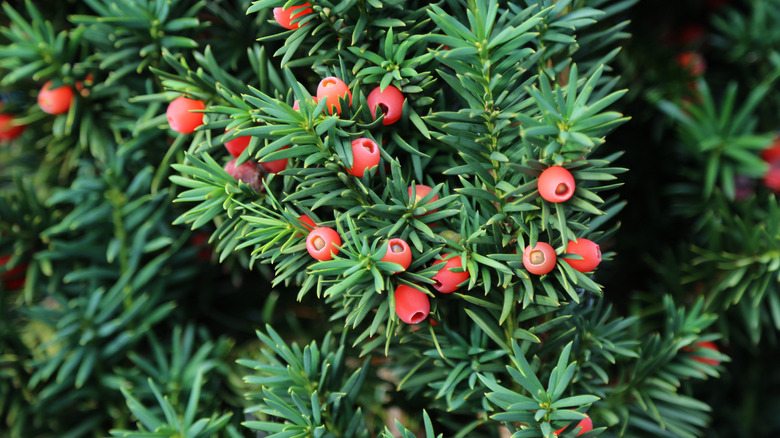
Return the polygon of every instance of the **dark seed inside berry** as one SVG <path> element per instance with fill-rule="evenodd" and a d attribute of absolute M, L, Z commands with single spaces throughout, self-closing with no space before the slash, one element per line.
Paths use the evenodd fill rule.
<path fill-rule="evenodd" d="M 378 105 L 383 114 L 385 114 L 386 115 L 388 113 L 389 109 L 387 105 L 383 103 L 379 103 Z"/>
<path fill-rule="evenodd" d="M 531 252 L 529 256 L 530 262 L 534 265 L 536 265 L 543 264 L 545 260 L 545 256 L 543 252 L 538 250 L 536 250 Z"/>
<path fill-rule="evenodd" d="M 556 188 L 555 193 L 558 195 L 563 195 L 569 192 L 569 186 L 564 183 L 559 183 L 557 187 Z"/>
<path fill-rule="evenodd" d="M 400 253 L 404 252 L 404 248 L 400 245 L 396 244 L 392 245 L 391 246 L 391 251 L 395 253 Z"/>
<path fill-rule="evenodd" d="M 312 243 L 316 250 L 320 250 L 324 248 L 326 244 L 325 240 L 321 237 L 318 236 L 313 239 Z"/>

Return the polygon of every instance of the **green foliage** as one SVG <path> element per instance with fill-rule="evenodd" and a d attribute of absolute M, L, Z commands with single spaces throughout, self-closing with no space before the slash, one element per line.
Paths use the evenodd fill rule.
<path fill-rule="evenodd" d="M 549 437 L 553 430 L 552 421 L 582 420 L 585 416 L 571 408 L 581 408 L 597 401 L 598 397 L 582 394 L 569 397 L 562 397 L 575 373 L 576 363 L 568 363 L 572 344 L 566 346 L 559 357 L 557 365 L 550 373 L 548 384 L 546 389 L 534 372 L 520 347 L 515 343 L 512 347 L 511 359 L 514 367 L 506 367 L 515 383 L 519 384 L 530 396 L 524 395 L 506 388 L 488 376 L 480 378 L 492 392 L 486 394 L 486 398 L 505 411 L 494 415 L 491 418 L 513 424 L 520 423 L 528 425 L 513 433 L 512 437 Z"/>
<path fill-rule="evenodd" d="M 34 436 L 305 437 L 546 437 L 573 436 L 576 423 L 589 416 L 597 427 L 583 436 L 707 436 L 713 409 L 696 394 L 698 385 L 726 375 L 728 356 L 701 343 L 721 339 L 734 346 L 727 319 L 738 318 L 741 335 L 757 344 L 780 329 L 778 230 L 780 213 L 773 195 L 757 183 L 769 166 L 759 156 L 776 128 L 778 56 L 770 9 L 757 2 L 751 10 L 726 12 L 714 20 L 724 61 L 758 65 L 758 69 L 738 68 L 749 94 L 739 103 L 737 81 L 706 77 L 689 89 L 690 75 L 668 78 L 672 68 L 647 69 L 647 78 L 634 75 L 645 63 L 620 54 L 637 1 L 577 0 L 316 1 L 291 31 L 276 24 L 274 9 L 295 4 L 283 0 L 135 1 L 87 0 L 47 9 L 32 2 L 4 3 L 0 27 L 0 68 L 3 108 L 28 128 L 20 138 L 0 147 L 0 258 L 0 327 L 0 414 L 11 438 Z M 631 121 L 618 106 L 640 95 L 645 99 L 638 116 L 678 149 L 667 162 L 680 176 L 657 191 L 670 221 L 696 219 L 656 247 L 678 256 L 655 262 L 664 278 L 648 285 L 637 278 L 611 289 L 623 263 L 645 264 L 645 252 L 623 254 L 617 222 L 636 201 L 624 201 L 633 169 L 634 140 L 618 135 Z M 181 95 L 204 101 L 203 122 L 191 135 L 168 130 L 166 104 Z M 251 137 L 235 165 L 286 160 L 285 170 L 239 181 L 226 170 L 225 142 Z M 572 198 L 559 204 L 544 200 L 536 187 L 540 173 L 554 164 L 570 170 L 577 184 Z M 340 234 L 339 254 L 324 262 L 307 253 L 304 215 Z M 47 115 L 35 103 L 35 92 L 46 80 L 75 89 L 74 103 L 65 115 Z M 400 321 L 395 290 L 403 284 L 423 291 L 431 307 L 425 320 L 413 326 Z M 602 245 L 604 262 L 593 272 L 580 272 L 565 261 L 568 243 L 585 237 Z M 405 97 L 400 121 L 386 126 L 382 110 L 368 106 L 370 91 L 395 86 Z M 351 141 L 365 136 L 380 145 L 381 163 L 359 178 L 347 172 L 355 162 Z M 559 259 L 549 274 L 532 275 L 523 264 L 523 249 L 538 242 L 551 243 Z M 315 93 L 319 81 L 328 75 L 342 79 L 352 92 L 335 115 Z M 454 294 L 436 292 L 441 259 L 459 259 L 468 278 Z M 406 271 L 384 259 L 391 237 L 408 241 L 414 259 Z M 742 196 L 744 179 L 753 179 L 753 195 Z M 247 329 L 265 323 L 255 340 Z M 422 183 L 433 190 L 418 199 Z"/>
<path fill-rule="evenodd" d="M 737 86 L 732 82 L 727 89 L 720 111 L 716 108 L 708 86 L 705 82 L 698 82 L 696 86 L 701 100 L 701 104 L 688 104 L 680 108 L 669 102 L 660 102 L 660 108 L 679 122 L 680 138 L 686 147 L 691 158 L 698 161 L 697 166 L 705 169 L 703 181 L 695 181 L 697 186 L 702 187 L 702 195 L 706 200 L 710 198 L 717 183 L 727 199 L 734 200 L 736 196 L 735 182 L 737 175 L 754 178 L 762 177 L 767 170 L 767 164 L 757 155 L 757 151 L 765 149 L 772 139 L 769 134 L 760 135 L 754 134 L 759 120 L 751 116 L 757 106 L 765 98 L 773 79 L 780 73 L 780 69 L 773 77 L 751 91 L 742 108 L 735 108 Z"/>
<path fill-rule="evenodd" d="M 758 200 L 752 199 L 735 207 L 734 215 L 718 216 L 722 221 L 713 220 L 718 211 L 727 210 L 726 202 L 721 196 L 707 213 L 710 219 L 702 225 L 712 235 L 722 236 L 701 246 L 694 246 L 692 250 L 696 256 L 685 274 L 685 282 L 692 284 L 700 284 L 715 276 L 719 280 L 707 294 L 708 307 L 716 311 L 724 311 L 735 305 L 741 315 L 752 342 L 758 343 L 764 327 L 780 328 L 780 297 L 777 289 L 780 264 L 780 250 L 777 230 L 780 220 L 780 209 L 771 195 L 767 208 L 763 209 L 757 205 Z"/>
<path fill-rule="evenodd" d="M 124 430 L 112 430 L 110 435 L 120 437 L 190 437 L 194 438 L 205 437 L 224 436 L 233 438 L 242 436 L 234 429 L 226 428 L 231 415 L 227 414 L 217 417 L 195 419 L 196 411 L 200 397 L 200 387 L 203 377 L 203 373 L 200 369 L 196 375 L 186 408 L 183 414 L 177 411 L 167 398 L 163 396 L 153 382 L 149 381 L 149 387 L 158 401 L 163 414 L 163 419 L 156 415 L 144 406 L 123 387 L 122 392 L 126 399 L 128 407 L 132 413 L 139 421 L 139 432 Z"/>
<path fill-rule="evenodd" d="M 339 343 L 328 333 L 322 341 L 320 347 L 315 341 L 301 349 L 296 343 L 289 347 L 271 327 L 266 327 L 267 335 L 258 331 L 257 335 L 269 350 L 262 350 L 262 360 L 239 359 L 240 364 L 255 370 L 258 374 L 245 376 L 247 383 L 261 386 L 260 391 L 248 393 L 248 398 L 254 405 L 247 410 L 261 419 L 242 423 L 248 428 L 266 432 L 273 438 L 300 436 L 329 437 L 342 436 L 370 436 L 364 421 L 360 400 L 361 393 L 370 368 L 366 362 L 355 368 L 348 366 L 343 336 Z M 265 417 L 277 417 L 284 422 L 267 421 Z"/>

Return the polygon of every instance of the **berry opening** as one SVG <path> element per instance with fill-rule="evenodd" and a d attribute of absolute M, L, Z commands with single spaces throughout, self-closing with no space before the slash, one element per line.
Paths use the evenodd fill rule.
<path fill-rule="evenodd" d="M 443 287 L 443 285 L 438 279 L 434 279 L 435 283 L 433 285 L 434 288 L 438 290 Z"/>
<path fill-rule="evenodd" d="M 330 87 L 336 85 L 336 81 L 334 79 L 326 78 L 327 79 L 323 80 L 321 85 L 324 87 Z"/>
<path fill-rule="evenodd" d="M 391 251 L 395 253 L 400 253 L 404 252 L 404 248 L 400 245 L 396 244 L 392 245 L 391 246 Z"/>
<path fill-rule="evenodd" d="M 366 149 L 369 153 L 373 154 L 375 151 L 375 144 L 372 142 L 367 140 L 363 140 L 362 142 L 361 140 L 361 146 Z"/>
<path fill-rule="evenodd" d="M 312 240 L 312 244 L 315 248 L 317 250 L 321 250 L 325 247 L 326 243 L 324 239 L 321 237 L 317 236 Z"/>
<path fill-rule="evenodd" d="M 535 265 L 540 265 L 544 263 L 545 261 L 545 256 L 543 251 L 537 250 L 535 250 L 530 253 L 529 258 L 530 262 Z"/>
<path fill-rule="evenodd" d="M 379 103 L 378 106 L 383 114 L 386 116 L 389 110 L 388 106 L 387 105 L 383 103 Z"/>
<path fill-rule="evenodd" d="M 555 194 L 558 195 L 564 195 L 568 193 L 570 189 L 568 185 L 564 183 L 559 183 L 556 188 L 555 190 Z"/>
<path fill-rule="evenodd" d="M 422 321 L 426 318 L 426 314 L 423 312 L 416 312 L 409 319 L 412 324 L 416 324 Z"/>

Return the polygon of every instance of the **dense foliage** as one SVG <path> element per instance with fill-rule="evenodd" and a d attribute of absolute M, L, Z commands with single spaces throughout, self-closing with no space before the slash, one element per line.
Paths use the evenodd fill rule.
<path fill-rule="evenodd" d="M 779 113 L 780 37 L 774 30 L 780 1 L 684 2 L 661 11 L 632 0 L 310 1 L 250 0 L 85 0 L 42 6 L 31 1 L 3 3 L 0 30 L 0 436 L 337 437 L 772 436 L 778 432 L 778 375 L 769 358 L 780 327 L 780 144 L 774 146 Z"/>

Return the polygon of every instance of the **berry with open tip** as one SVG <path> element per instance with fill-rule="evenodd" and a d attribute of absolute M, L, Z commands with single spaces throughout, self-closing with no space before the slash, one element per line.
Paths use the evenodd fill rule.
<path fill-rule="evenodd" d="M 376 108 L 379 107 L 384 116 L 383 125 L 390 125 L 396 123 L 401 117 L 405 99 L 401 91 L 393 85 L 389 85 L 382 91 L 380 87 L 377 87 L 370 92 L 367 98 L 367 103 L 373 119 L 376 119 Z"/>
<path fill-rule="evenodd" d="M 418 324 L 427 318 L 430 311 L 430 301 L 428 295 L 413 287 L 406 285 L 399 285 L 394 292 L 395 306 L 396 313 L 402 321 L 408 324 Z"/>
<path fill-rule="evenodd" d="M 326 77 L 319 83 L 316 96 L 318 101 L 322 99 L 326 99 L 326 110 L 329 114 L 333 114 L 334 107 L 337 113 L 341 115 L 341 99 L 346 99 L 351 106 L 352 102 L 352 95 L 346 83 L 340 79 L 335 77 Z"/>
<path fill-rule="evenodd" d="M 405 271 L 410 266 L 412 259 L 412 255 L 411 250 L 407 242 L 399 238 L 393 238 L 388 240 L 387 249 L 386 254 L 382 257 L 381 261 L 391 262 L 400 265 L 402 269 L 394 272 L 397 273 Z"/>
<path fill-rule="evenodd" d="M 537 181 L 537 187 L 542 198 L 549 202 L 557 203 L 564 202 L 571 198 L 575 190 L 575 182 L 571 173 L 566 169 L 560 166 L 551 166 L 542 172 Z"/>
<path fill-rule="evenodd" d="M 557 260 L 557 256 L 553 247 L 547 243 L 539 241 L 535 246 L 528 245 L 523 252 L 523 263 L 525 268 L 530 272 L 537 275 L 543 275 L 548 273 L 554 269 Z"/>
<path fill-rule="evenodd" d="M 341 239 L 336 230 L 328 227 L 317 227 L 312 230 L 307 237 L 306 242 L 306 246 L 307 250 L 312 257 L 318 260 L 323 261 L 331 260 L 334 255 L 338 254 L 340 250 L 337 246 L 341 246 Z"/>
<path fill-rule="evenodd" d="M 351 143 L 353 159 L 353 166 L 347 169 L 347 172 L 356 177 L 363 177 L 366 171 L 378 165 L 380 160 L 380 151 L 378 145 L 372 140 L 368 138 L 359 138 L 352 141 Z"/>

